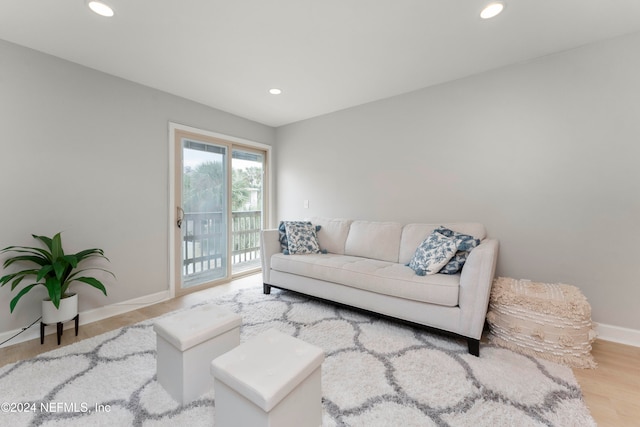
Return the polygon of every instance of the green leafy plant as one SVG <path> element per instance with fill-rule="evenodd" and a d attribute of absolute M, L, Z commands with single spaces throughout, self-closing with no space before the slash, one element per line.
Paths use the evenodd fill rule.
<path fill-rule="evenodd" d="M 93 248 L 81 251 L 75 254 L 68 255 L 63 252 L 60 232 L 52 238 L 44 236 L 31 235 L 36 239 L 43 243 L 46 249 L 36 247 L 16 246 L 10 246 L 3 249 L 0 253 L 13 252 L 18 254 L 5 260 L 3 265 L 4 269 L 15 263 L 32 263 L 32 268 L 25 269 L 14 273 L 8 274 L 0 278 L 0 287 L 11 282 L 11 291 L 15 290 L 24 279 L 34 276 L 35 282 L 28 285 L 20 290 L 10 303 L 10 311 L 13 312 L 17 302 L 35 286 L 41 285 L 47 288 L 49 296 L 55 307 L 59 308 L 60 300 L 66 296 L 69 285 L 73 282 L 83 282 L 103 292 L 106 297 L 106 289 L 102 282 L 93 277 L 79 276 L 82 272 L 89 270 L 102 270 L 115 277 L 110 271 L 97 267 L 77 270 L 79 263 L 89 258 L 96 257 L 107 259 L 102 249 Z"/>

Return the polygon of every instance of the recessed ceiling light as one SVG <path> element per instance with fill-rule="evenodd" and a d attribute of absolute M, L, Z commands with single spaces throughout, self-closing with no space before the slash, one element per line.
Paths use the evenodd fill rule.
<path fill-rule="evenodd" d="M 502 12 L 504 8 L 504 4 L 500 2 L 494 2 L 489 4 L 481 11 L 480 16 L 483 19 L 488 19 L 492 18 L 496 16 Z"/>
<path fill-rule="evenodd" d="M 282 93 L 282 90 L 277 88 L 271 88 L 270 90 L 269 88 L 269 93 L 273 95 L 278 95 Z"/>
<path fill-rule="evenodd" d="M 101 1 L 93 0 L 89 0 L 87 3 L 88 7 L 95 13 L 105 17 L 110 17 L 114 16 L 114 10 L 110 6 L 105 3 Z"/>

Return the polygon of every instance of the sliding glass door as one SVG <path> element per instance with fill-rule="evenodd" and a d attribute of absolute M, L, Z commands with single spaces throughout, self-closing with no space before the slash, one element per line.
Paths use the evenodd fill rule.
<path fill-rule="evenodd" d="M 178 130 L 174 132 L 175 178 L 175 204 L 174 245 L 176 294 L 181 294 L 205 288 L 227 280 L 234 275 L 255 271 L 260 268 L 260 233 L 265 223 L 265 169 L 266 152 L 203 134 Z"/>

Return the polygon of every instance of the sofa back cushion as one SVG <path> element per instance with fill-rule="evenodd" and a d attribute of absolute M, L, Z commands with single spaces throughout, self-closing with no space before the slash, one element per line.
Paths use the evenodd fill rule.
<path fill-rule="evenodd" d="M 309 220 L 315 225 L 320 225 L 321 227 L 317 234 L 318 241 L 321 249 L 334 254 L 344 255 L 345 251 L 345 242 L 346 242 L 352 220 L 347 219 L 333 218 L 314 217 Z"/>
<path fill-rule="evenodd" d="M 402 225 L 394 222 L 384 222 L 352 221 L 345 245 L 345 255 L 362 257 L 391 262 L 398 262 L 401 234 L 402 236 Z"/>
<path fill-rule="evenodd" d="M 432 231 L 441 225 L 447 228 L 460 233 L 470 235 L 482 241 L 486 236 L 486 231 L 484 226 L 479 223 L 443 223 L 441 224 L 408 224 L 403 227 L 399 252 L 398 262 L 402 264 L 406 264 L 410 262 L 417 248 Z"/>

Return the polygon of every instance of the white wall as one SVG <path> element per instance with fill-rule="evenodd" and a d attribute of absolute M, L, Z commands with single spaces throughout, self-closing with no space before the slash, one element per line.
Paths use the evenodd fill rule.
<path fill-rule="evenodd" d="M 409 222 L 479 221 L 486 225 L 489 235 L 501 240 L 498 274 L 549 282 L 563 282 L 578 285 L 592 303 L 594 321 L 640 330 L 638 308 L 640 301 L 640 169 L 637 165 L 640 153 L 640 33 L 536 60 L 286 126 L 278 129 L 277 171 L 278 219 L 296 219 L 315 215 Z M 309 209 L 303 209 L 303 200 L 309 200 Z"/>
<path fill-rule="evenodd" d="M 107 266 L 117 277 L 116 282 L 107 276 L 108 298 L 90 287 L 73 285 L 80 294 L 80 311 L 83 311 L 168 290 L 168 122 L 175 122 L 271 145 L 275 139 L 275 129 L 248 120 L 0 40 L 0 249 L 10 245 L 37 245 L 31 233 L 50 235 L 63 230 L 63 243 L 68 251 L 73 252 L 90 247 L 101 247 L 112 262 Z M 13 315 L 9 314 L 9 301 L 16 294 L 6 286 L 0 289 L 0 333 L 25 326 L 40 316 L 40 301 L 46 293 L 44 287 L 23 297 Z"/>

